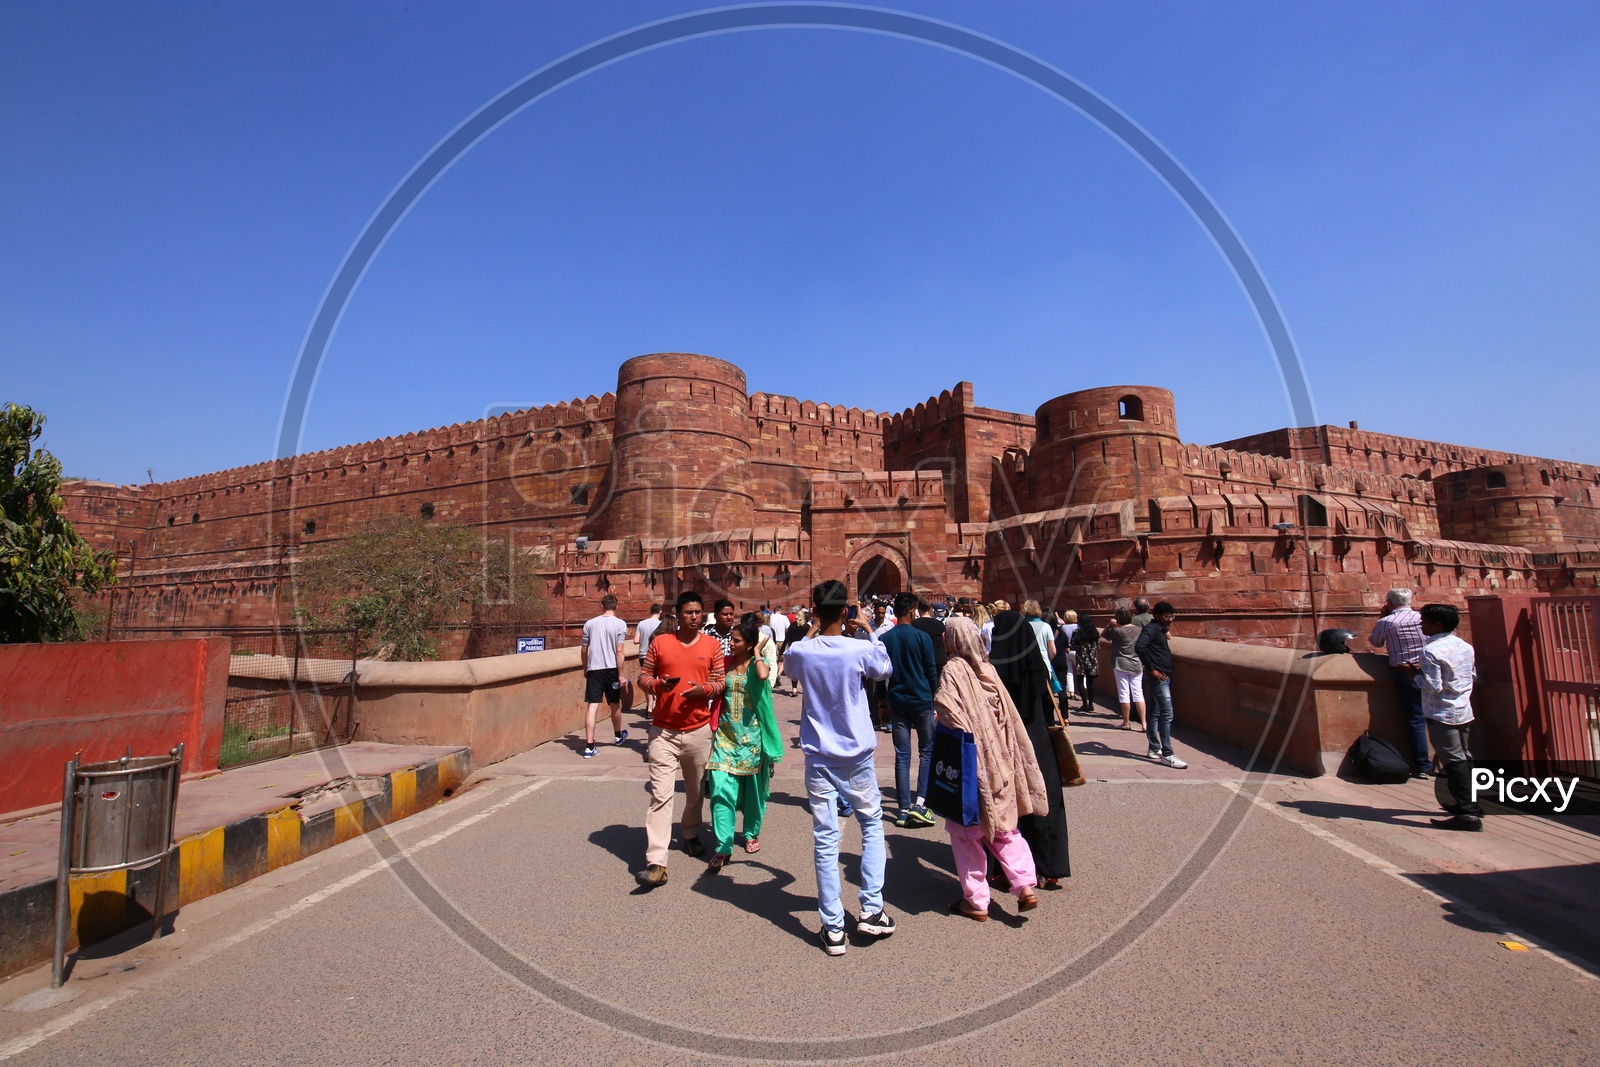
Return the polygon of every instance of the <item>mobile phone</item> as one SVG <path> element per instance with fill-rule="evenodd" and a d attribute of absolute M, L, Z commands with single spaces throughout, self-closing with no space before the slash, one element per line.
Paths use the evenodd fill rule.
<path fill-rule="evenodd" d="M 670 677 L 661 677 L 660 682 L 669 688 L 675 687 L 682 677 L 678 676 L 672 676 Z"/>
<path fill-rule="evenodd" d="M 858 617 L 859 610 L 856 605 L 850 605 L 847 610 L 847 618 L 853 620 Z"/>

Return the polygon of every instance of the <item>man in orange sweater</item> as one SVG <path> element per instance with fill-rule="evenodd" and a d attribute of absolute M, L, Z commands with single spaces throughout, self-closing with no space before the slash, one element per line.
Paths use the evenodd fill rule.
<path fill-rule="evenodd" d="M 634 875 L 638 884 L 651 889 L 666 883 L 675 783 L 680 774 L 684 782 L 686 801 L 681 825 L 684 852 L 695 857 L 706 851 L 698 838 L 703 812 L 701 784 L 705 775 L 712 739 L 711 706 L 725 689 L 725 664 L 719 640 L 701 631 L 704 615 L 703 600 L 693 591 L 681 593 L 676 602 L 677 631 L 669 635 L 658 635 L 646 649 L 640 675 L 640 687 L 656 698 L 647 748 L 650 802 L 645 821 L 647 837 L 646 869 Z"/>

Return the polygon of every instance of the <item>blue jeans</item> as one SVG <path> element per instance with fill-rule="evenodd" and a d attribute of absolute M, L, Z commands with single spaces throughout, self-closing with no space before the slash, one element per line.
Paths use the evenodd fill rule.
<path fill-rule="evenodd" d="M 932 761 L 933 709 L 907 710 L 891 706 L 892 735 L 895 752 L 895 775 L 898 809 L 902 816 L 910 809 L 913 799 L 910 786 L 911 734 L 915 731 L 919 756 L 919 770 L 915 797 L 926 797 Z"/>
<path fill-rule="evenodd" d="M 1413 770 L 1427 770 L 1431 765 L 1428 730 L 1422 711 L 1421 697 L 1415 676 L 1397 667 L 1391 667 L 1393 682 L 1398 695 L 1411 749 Z"/>
<path fill-rule="evenodd" d="M 1147 675 L 1145 688 L 1146 704 L 1146 731 L 1150 749 L 1154 751 L 1159 750 L 1162 756 L 1174 755 L 1171 740 L 1171 728 L 1174 715 L 1170 687 L 1170 677 L 1159 681 Z"/>
<path fill-rule="evenodd" d="M 880 794 L 873 757 L 870 753 L 856 765 L 833 766 L 806 761 L 805 780 L 813 822 L 815 867 L 818 887 L 818 907 L 824 929 L 843 930 L 844 916 L 840 895 L 839 851 L 840 833 L 837 800 L 841 796 L 851 803 L 862 831 L 860 908 L 863 916 L 881 912 L 885 864 L 885 849 Z"/>

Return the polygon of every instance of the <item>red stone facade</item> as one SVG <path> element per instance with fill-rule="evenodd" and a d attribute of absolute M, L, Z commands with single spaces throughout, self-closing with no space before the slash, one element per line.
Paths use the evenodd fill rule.
<path fill-rule="evenodd" d="M 979 407 L 967 382 L 895 416 L 748 390 L 741 369 L 712 357 L 664 352 L 624 362 L 613 394 L 152 486 L 72 482 L 63 491 L 79 531 L 123 560 L 115 625 L 205 627 L 271 624 L 292 616 L 294 561 L 384 514 L 401 512 L 472 525 L 537 557 L 553 598 L 552 626 L 570 635 L 606 591 L 617 594 L 630 617 L 688 587 L 744 606 L 802 602 L 814 581 L 838 576 L 859 593 L 910 587 L 934 596 L 1034 597 L 1055 605 L 1102 613 L 1139 592 L 1175 602 L 1184 633 L 1278 643 L 1307 640 L 1312 596 L 1322 622 L 1362 629 L 1393 584 L 1460 605 L 1472 593 L 1594 588 L 1600 575 L 1600 468 L 1328 426 L 1281 429 L 1207 448 L 1182 441 L 1173 394 L 1147 385 L 1094 388 L 1047 400 L 1032 416 Z"/>

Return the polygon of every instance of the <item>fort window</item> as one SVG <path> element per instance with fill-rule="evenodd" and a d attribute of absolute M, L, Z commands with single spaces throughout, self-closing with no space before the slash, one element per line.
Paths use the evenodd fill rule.
<path fill-rule="evenodd" d="M 420 514 L 423 519 L 433 519 L 435 512 L 434 503 L 426 502 L 420 506 Z"/>
<path fill-rule="evenodd" d="M 175 516 L 168 516 L 167 521 L 167 525 L 170 527 L 175 525 Z"/>
<path fill-rule="evenodd" d="M 302 526 L 303 535 L 309 536 L 315 534 L 316 530 L 316 520 L 307 520 Z"/>
<path fill-rule="evenodd" d="M 1504 472 L 1497 472 L 1491 471 L 1486 474 L 1487 489 L 1503 489 L 1507 487 L 1507 480 Z"/>
<path fill-rule="evenodd" d="M 577 506 L 585 506 L 588 504 L 589 492 L 589 487 L 586 483 L 582 485 L 575 485 L 570 488 L 570 504 Z"/>
<path fill-rule="evenodd" d="M 1328 517 L 1327 510 L 1324 504 L 1313 497 L 1308 495 L 1300 495 L 1300 514 L 1302 524 L 1307 527 L 1328 527 Z"/>
<path fill-rule="evenodd" d="M 1547 486 L 1551 485 L 1551 479 L 1548 471 L 1541 471 L 1540 473 L 1542 484 Z"/>
<path fill-rule="evenodd" d="M 198 512 L 196 512 L 191 515 L 190 523 L 198 523 L 200 519 L 200 516 Z"/>
<path fill-rule="evenodd" d="M 1144 416 L 1142 399 L 1134 395 L 1129 395 L 1120 399 L 1118 403 L 1119 418 L 1128 421 L 1144 421 Z"/>
<path fill-rule="evenodd" d="M 1049 421 L 1049 417 L 1048 413 L 1040 413 L 1037 418 L 1036 423 L 1037 437 L 1044 440 L 1050 436 Z"/>

